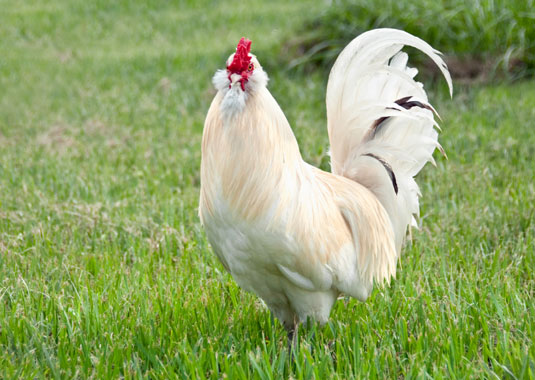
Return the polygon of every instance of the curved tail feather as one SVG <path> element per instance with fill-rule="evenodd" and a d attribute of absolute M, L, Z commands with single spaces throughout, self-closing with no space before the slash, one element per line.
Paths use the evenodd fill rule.
<path fill-rule="evenodd" d="M 328 128 L 331 150 L 331 161 L 333 173 L 341 175 L 361 183 L 376 195 L 388 213 L 395 233 L 396 247 L 399 254 L 409 223 L 415 224 L 414 215 L 418 215 L 419 209 L 418 197 L 420 193 L 414 177 L 428 161 L 434 162 L 432 155 L 436 147 L 444 153 L 438 141 L 437 124 L 434 117 L 436 112 L 429 103 L 422 84 L 414 80 L 417 70 L 407 66 L 408 55 L 401 50 L 405 44 L 426 53 L 437 65 L 446 79 L 451 95 L 452 91 L 452 81 L 448 70 L 438 51 L 422 40 L 403 31 L 392 29 L 376 29 L 358 36 L 341 52 L 331 71 L 327 88 L 327 106 Z"/>

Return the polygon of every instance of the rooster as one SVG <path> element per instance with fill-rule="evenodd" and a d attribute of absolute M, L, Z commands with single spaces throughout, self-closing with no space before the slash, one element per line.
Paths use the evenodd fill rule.
<path fill-rule="evenodd" d="M 396 272 L 396 266 L 409 225 L 414 225 L 419 209 L 419 190 L 414 177 L 431 158 L 436 147 L 443 152 L 437 140 L 435 110 L 429 103 L 422 84 L 414 80 L 417 70 L 407 66 L 408 55 L 400 50 L 406 45 L 421 50 L 438 65 L 452 94 L 451 76 L 439 53 L 422 40 L 403 31 L 392 29 L 376 29 L 358 36 L 341 52 L 330 73 L 326 97 L 332 173 L 323 171 L 303 161 L 296 139 L 283 112 L 267 88 L 268 77 L 255 56 L 250 53 L 251 42 L 243 37 L 226 63 L 226 69 L 217 71 L 212 79 L 217 92 L 212 102 L 205 121 L 202 144 L 201 183 L 199 212 L 207 237 L 220 261 L 240 287 L 259 296 L 287 330 L 290 346 L 297 325 L 309 318 L 323 324 L 328 320 L 331 308 L 342 292 L 363 302 L 370 296 L 374 283 L 387 283 Z"/>

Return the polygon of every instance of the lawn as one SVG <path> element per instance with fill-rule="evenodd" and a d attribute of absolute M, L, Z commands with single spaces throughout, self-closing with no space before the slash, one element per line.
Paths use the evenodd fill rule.
<path fill-rule="evenodd" d="M 324 99 L 327 72 L 321 69 L 305 74 L 285 68 L 284 43 L 299 33 L 301 25 L 321 12 L 323 7 L 302 1 L 242 2 L 188 1 L 172 2 L 54 0 L 21 2 L 0 0 L 0 251 L 0 378 L 263 378 L 535 378 L 535 210 L 535 81 L 456 86 L 452 101 L 443 85 L 432 86 L 431 97 L 443 120 L 441 140 L 449 159 L 436 156 L 437 168 L 428 165 L 418 178 L 423 193 L 419 231 L 415 231 L 399 264 L 398 277 L 389 286 L 376 289 L 366 304 L 347 298 L 338 301 L 326 326 L 301 330 L 298 351 L 292 363 L 287 356 L 285 332 L 256 297 L 239 289 L 211 252 L 197 217 L 201 133 L 204 117 L 214 93 L 210 80 L 243 35 L 253 40 L 253 49 L 271 77 L 269 87 L 292 124 L 305 160 L 328 170 Z"/>

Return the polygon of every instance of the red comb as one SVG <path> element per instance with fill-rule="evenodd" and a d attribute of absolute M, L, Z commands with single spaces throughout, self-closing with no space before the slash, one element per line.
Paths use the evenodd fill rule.
<path fill-rule="evenodd" d="M 251 60 L 249 54 L 251 47 L 251 41 L 242 36 L 237 46 L 236 52 L 230 65 L 227 66 L 227 70 L 233 73 L 241 73 L 247 69 Z"/>

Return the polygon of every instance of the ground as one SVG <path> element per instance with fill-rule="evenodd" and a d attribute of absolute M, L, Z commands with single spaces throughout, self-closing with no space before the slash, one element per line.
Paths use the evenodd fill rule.
<path fill-rule="evenodd" d="M 200 142 L 204 117 L 214 93 L 210 80 L 243 35 L 253 40 L 253 49 L 271 77 L 269 87 L 293 126 L 305 160 L 328 170 L 324 100 L 326 73 L 320 70 L 306 75 L 284 68 L 277 58 L 286 39 L 299 31 L 301 21 L 316 15 L 322 8 L 304 1 L 242 2 L 139 2 L 34 1 L 21 3 L 1 0 L 0 27 L 0 363 L 4 378 L 279 378 L 392 378 L 396 377 L 471 378 L 535 378 L 535 309 L 534 305 L 535 231 L 535 173 L 532 166 L 535 153 L 535 81 L 457 86 L 451 101 L 443 85 L 432 87 L 431 99 L 443 118 L 441 140 L 449 159 L 436 155 L 437 167 L 428 165 L 418 178 L 422 190 L 421 229 L 412 231 L 413 241 L 405 247 L 396 278 L 389 286 L 378 287 L 366 303 L 344 298 L 336 303 L 327 326 L 302 331 L 295 363 L 289 364 L 284 330 L 254 296 L 240 290 L 213 255 L 197 218 Z"/>

